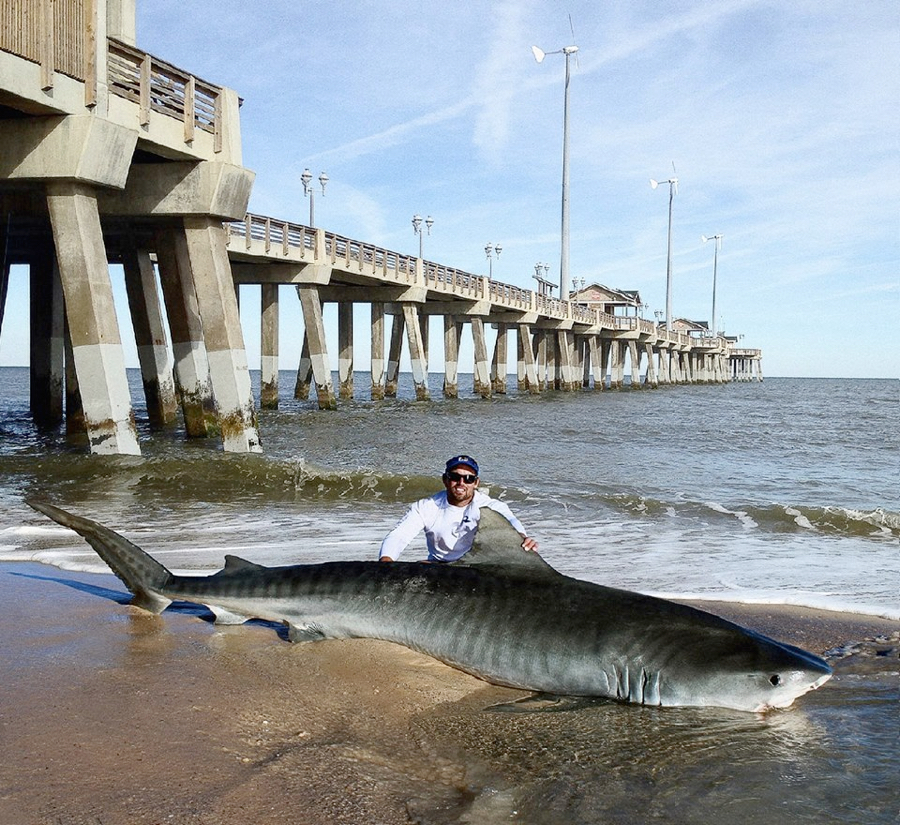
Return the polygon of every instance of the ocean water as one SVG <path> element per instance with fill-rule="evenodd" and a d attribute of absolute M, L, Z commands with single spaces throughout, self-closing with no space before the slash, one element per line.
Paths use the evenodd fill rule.
<path fill-rule="evenodd" d="M 97 519 L 122 532 L 178 573 L 216 570 L 227 551 L 267 565 L 376 557 L 380 540 L 412 500 L 437 490 L 445 457 L 466 451 L 482 465 L 482 485 L 507 501 L 539 542 L 544 556 L 561 572 L 609 585 L 667 597 L 801 605 L 899 619 L 900 547 L 900 384 L 891 380 L 777 379 L 719 386 L 682 386 L 640 391 L 521 394 L 447 401 L 440 397 L 440 376 L 431 376 L 432 402 L 415 402 L 408 375 L 397 400 L 369 402 L 367 374 L 356 375 L 357 397 L 330 413 L 291 398 L 294 375 L 283 372 L 281 409 L 259 413 L 264 455 L 224 455 L 215 441 L 186 443 L 180 430 L 152 434 L 141 406 L 139 375 L 131 373 L 143 457 L 92 457 L 57 431 L 40 433 L 29 423 L 26 369 L 0 370 L 0 561 L 40 561 L 63 569 L 106 574 L 108 569 L 82 541 L 25 507 L 23 499 L 32 495 Z M 786 712 L 760 720 L 732 714 L 628 709 L 609 704 L 552 713 L 517 714 L 513 725 L 473 708 L 450 708 L 448 719 L 480 765 L 501 765 L 462 821 L 509 822 L 512 810 L 532 812 L 523 822 L 675 821 L 770 822 L 772 807 L 799 822 L 892 823 L 896 811 L 897 661 L 872 642 L 832 656 L 855 663 L 850 671 Z M 628 805 L 640 788 L 650 802 L 643 817 Z M 512 759 L 523 739 L 544 756 Z M 407 550 L 412 559 L 424 545 Z"/>

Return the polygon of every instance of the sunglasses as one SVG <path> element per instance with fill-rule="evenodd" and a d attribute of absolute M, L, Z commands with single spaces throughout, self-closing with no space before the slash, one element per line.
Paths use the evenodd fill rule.
<path fill-rule="evenodd" d="M 478 476 L 465 474 L 454 472 L 449 472 L 444 475 L 449 480 L 455 482 L 461 482 L 467 484 L 473 484 L 478 480 Z"/>

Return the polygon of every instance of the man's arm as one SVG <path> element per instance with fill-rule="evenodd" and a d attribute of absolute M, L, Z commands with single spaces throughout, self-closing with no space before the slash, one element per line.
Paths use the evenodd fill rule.
<path fill-rule="evenodd" d="M 395 561 L 406 547 L 425 526 L 419 507 L 418 501 L 410 507 L 405 515 L 390 533 L 386 536 L 381 545 L 378 561 L 387 562 Z"/>

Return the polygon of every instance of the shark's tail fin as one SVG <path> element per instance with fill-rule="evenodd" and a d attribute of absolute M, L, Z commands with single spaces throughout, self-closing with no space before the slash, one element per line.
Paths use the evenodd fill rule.
<path fill-rule="evenodd" d="M 161 613 L 172 601 L 159 593 L 171 579 L 170 572 L 141 549 L 113 531 L 89 519 L 74 515 L 54 506 L 28 499 L 27 504 L 58 523 L 75 531 L 85 539 L 133 594 L 132 603 L 153 613 Z"/>

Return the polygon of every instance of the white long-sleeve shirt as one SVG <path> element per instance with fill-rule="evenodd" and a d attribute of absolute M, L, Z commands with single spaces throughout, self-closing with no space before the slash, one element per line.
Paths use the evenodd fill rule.
<path fill-rule="evenodd" d="M 465 507 L 459 507 L 448 503 L 446 490 L 414 502 L 399 523 L 383 540 L 379 556 L 396 560 L 409 543 L 424 529 L 429 560 L 447 562 L 459 559 L 472 547 L 480 517 L 480 508 L 487 507 L 503 515 L 519 533 L 526 536 L 526 530 L 505 503 L 476 490 L 472 501 Z"/>

